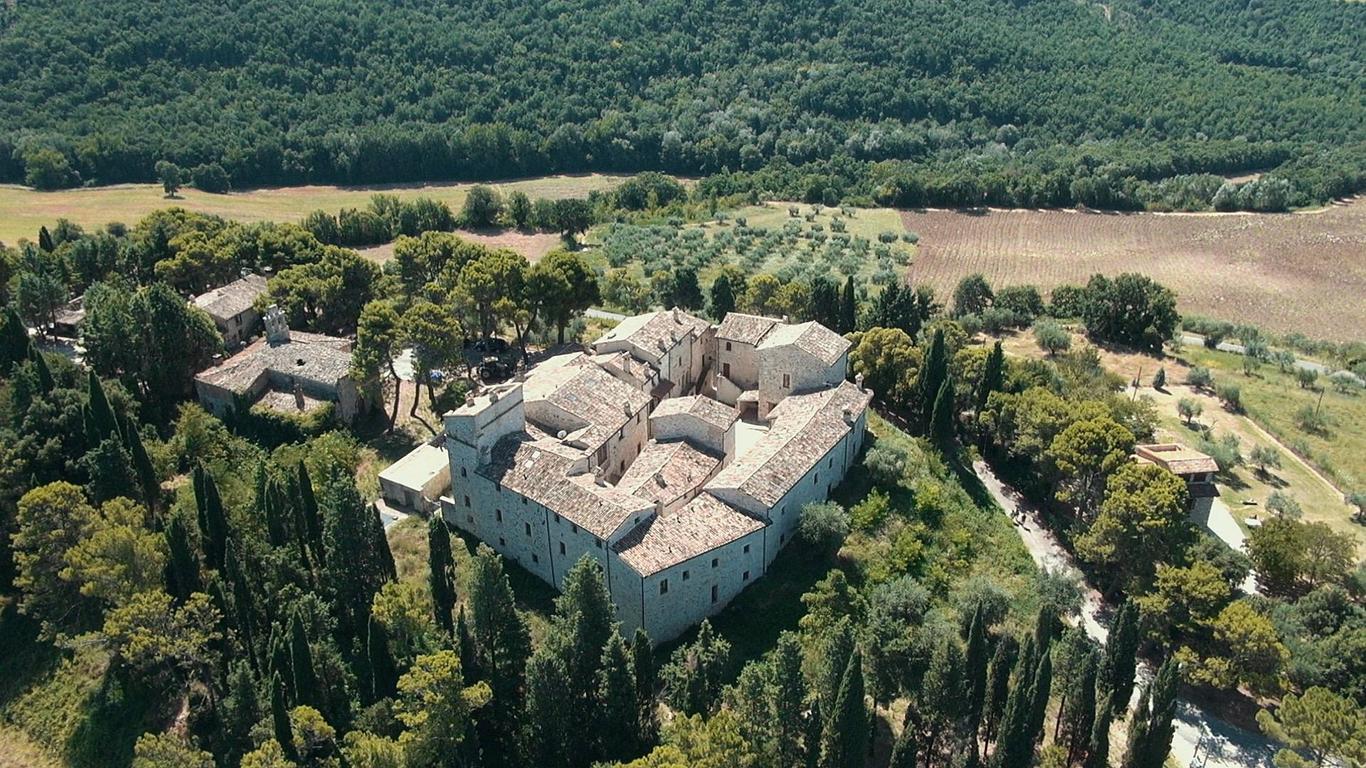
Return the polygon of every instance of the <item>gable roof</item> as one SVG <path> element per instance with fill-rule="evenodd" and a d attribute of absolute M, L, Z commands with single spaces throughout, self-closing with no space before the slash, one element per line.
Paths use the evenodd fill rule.
<path fill-rule="evenodd" d="M 776 506 L 787 492 L 853 428 L 845 416 L 846 410 L 854 420 L 863 413 L 873 394 L 845 380 L 837 386 L 817 392 L 790 395 L 779 402 L 770 412 L 771 428 L 751 448 L 722 470 L 706 485 L 708 489 L 737 489 L 770 509 Z"/>
<path fill-rule="evenodd" d="M 740 417 L 738 411 L 734 408 L 709 397 L 695 395 L 662 400 L 650 415 L 650 419 L 682 415 L 692 416 L 709 425 L 725 431 Z"/>
<path fill-rule="evenodd" d="M 716 336 L 719 339 L 743 343 L 756 346 L 774 326 L 782 323 L 778 319 L 735 312 L 727 314 L 717 329 Z"/>
<path fill-rule="evenodd" d="M 224 321 L 240 314 L 251 308 L 258 297 L 267 291 L 267 279 L 262 276 L 252 274 L 194 297 L 192 301 L 195 306 L 205 311 L 216 320 Z"/>
<path fill-rule="evenodd" d="M 766 334 L 759 345 L 759 349 L 772 349 L 784 346 L 792 346 L 798 348 L 827 365 L 833 365 L 852 346 L 850 341 L 819 323 L 812 321 L 795 325 L 780 324 Z"/>
<path fill-rule="evenodd" d="M 638 526 L 622 538 L 614 547 L 624 563 L 643 576 L 650 576 L 762 529 L 763 523 L 710 494 L 702 493 L 676 512 L 654 517 Z"/>
<path fill-rule="evenodd" d="M 196 375 L 196 380 L 240 394 L 247 392 L 262 375 L 272 373 L 332 385 L 349 375 L 351 360 L 351 342 L 345 339 L 291 330 L 289 341 L 272 344 L 265 338 L 258 339 L 225 361 Z"/>
<path fill-rule="evenodd" d="M 652 441 L 645 446 L 616 484 L 617 489 L 649 501 L 662 503 L 666 506 L 697 490 L 721 463 L 718 457 L 697 448 L 682 439 L 665 442 Z"/>
<path fill-rule="evenodd" d="M 700 336 L 709 326 L 708 322 L 675 308 L 670 310 L 662 310 L 628 317 L 595 341 L 593 346 L 615 342 L 624 342 L 635 348 L 636 356 L 650 362 L 657 362 L 685 336 L 691 333 Z"/>
<path fill-rule="evenodd" d="M 624 426 L 633 416 L 649 404 L 649 396 L 606 372 L 584 353 L 570 353 L 553 357 L 536 367 L 523 383 L 524 402 L 533 410 L 537 402 L 547 403 L 583 423 L 575 432 L 575 438 L 595 448 Z"/>

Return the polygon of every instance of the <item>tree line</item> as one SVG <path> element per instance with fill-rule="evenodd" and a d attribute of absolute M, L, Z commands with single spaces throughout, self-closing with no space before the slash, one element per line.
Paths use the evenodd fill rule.
<path fill-rule="evenodd" d="M 494 178 L 562 172 L 655 170 L 705 176 L 731 171 L 770 196 L 825 195 L 917 205 L 981 205 L 1280 209 L 1359 190 L 1363 179 L 1361 105 L 1342 98 L 1360 82 L 1363 64 L 1353 53 L 1363 22 L 1351 7 L 1327 1 L 1208 7 L 1190 0 L 1122 4 L 1106 15 L 1059 0 L 1026 4 L 979 0 L 945 9 L 866 0 L 847 5 L 733 4 L 716 14 L 684 0 L 649 7 L 581 2 L 534 10 L 438 2 L 400 8 L 369 1 L 340 17 L 313 3 L 246 5 L 223 18 L 191 2 L 116 11 L 72 1 L 5 8 L 0 34 L 2 97 L 12 129 L 0 135 L 0 178 L 46 188 L 154 179 L 157 162 L 171 163 L 208 187 Z M 1264 180 L 1225 185 L 1218 176 L 1276 169 Z M 587 49 L 586 40 L 617 40 L 609 51 Z"/>

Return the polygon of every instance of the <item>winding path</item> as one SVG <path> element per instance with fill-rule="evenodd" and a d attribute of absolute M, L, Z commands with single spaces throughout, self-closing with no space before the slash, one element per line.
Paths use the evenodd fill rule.
<path fill-rule="evenodd" d="M 1181 700 L 1170 754 L 1182 768 L 1273 768 L 1272 757 L 1278 747 L 1259 733 L 1254 733 L 1228 723 L 1188 701 Z M 974 462 L 974 470 L 998 505 L 1012 515 L 1016 529 L 1030 554 L 1040 568 L 1072 575 L 1081 583 L 1083 591 L 1081 622 L 1089 637 L 1103 644 L 1108 634 L 1109 612 L 1097 591 L 1085 582 L 1073 559 L 1047 528 L 1042 525 L 1035 511 L 1018 491 L 1001 481 L 983 461 Z M 1138 677 L 1141 684 L 1146 684 L 1153 674 L 1147 663 L 1140 663 Z M 1130 707 L 1141 693 L 1137 685 Z M 1124 749 L 1117 742 L 1113 749 Z"/>

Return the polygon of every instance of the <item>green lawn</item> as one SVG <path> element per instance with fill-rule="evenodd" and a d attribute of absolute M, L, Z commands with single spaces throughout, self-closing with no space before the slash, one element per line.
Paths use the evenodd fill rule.
<path fill-rule="evenodd" d="M 1263 364 L 1253 376 L 1243 375 L 1242 356 L 1188 345 L 1178 355 L 1193 365 L 1207 366 L 1212 372 L 1216 383 L 1234 383 L 1240 386 L 1243 401 L 1248 414 L 1255 422 L 1312 463 L 1342 490 L 1366 489 L 1366 392 L 1339 393 L 1321 376 L 1315 389 L 1304 389 L 1299 386 L 1292 373 L 1282 373 L 1275 366 Z M 1306 406 L 1319 408 L 1328 425 L 1324 432 L 1308 433 L 1296 424 L 1295 413 Z"/>
<path fill-rule="evenodd" d="M 458 213 L 471 183 L 385 185 L 371 187 L 307 186 L 253 189 L 215 195 L 188 188 L 182 189 L 176 199 L 166 199 L 159 184 L 131 184 L 42 192 L 16 185 L 0 185 L 0 243 L 13 244 L 23 237 L 36 241 L 39 226 L 52 226 L 58 218 L 66 218 L 90 230 L 114 221 L 130 225 L 154 210 L 175 206 L 241 221 L 298 222 L 313 210 L 322 209 L 334 213 L 343 208 L 364 208 L 375 193 L 393 194 L 405 200 L 426 196 L 443 201 Z M 596 174 L 556 176 L 490 182 L 504 194 L 518 189 L 533 198 L 586 197 L 591 191 L 611 189 L 625 177 Z"/>

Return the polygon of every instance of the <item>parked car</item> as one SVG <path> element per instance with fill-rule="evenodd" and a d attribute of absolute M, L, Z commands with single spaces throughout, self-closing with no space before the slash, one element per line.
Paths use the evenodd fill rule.
<path fill-rule="evenodd" d="M 507 351 L 510 346 L 506 340 L 496 337 L 491 337 L 476 341 L 473 348 L 479 352 L 494 354 L 501 354 Z"/>
<path fill-rule="evenodd" d="M 496 383 L 506 380 L 511 374 L 513 368 L 496 357 L 486 357 L 479 367 L 478 370 L 480 380 L 487 383 Z"/>

